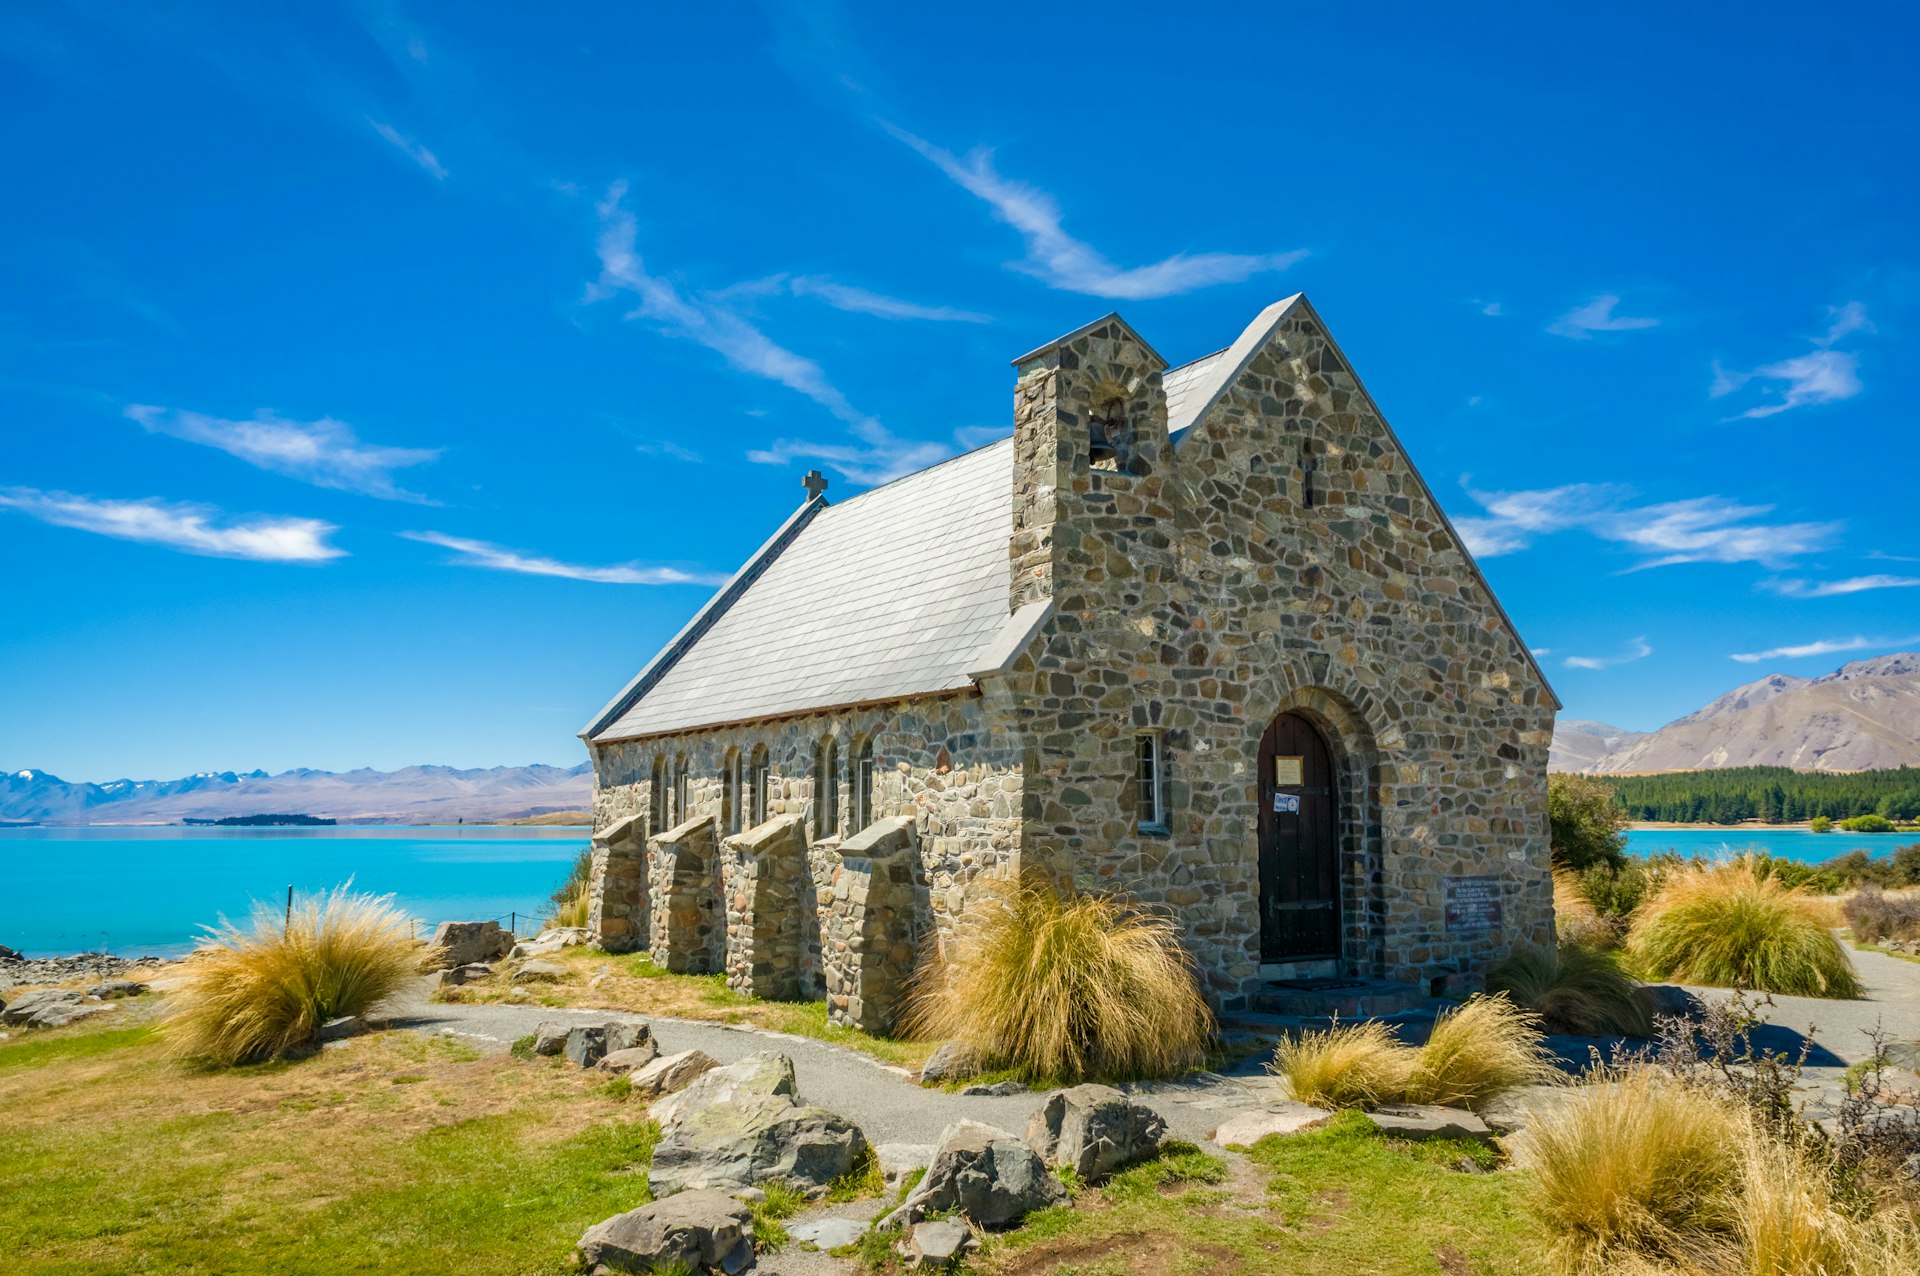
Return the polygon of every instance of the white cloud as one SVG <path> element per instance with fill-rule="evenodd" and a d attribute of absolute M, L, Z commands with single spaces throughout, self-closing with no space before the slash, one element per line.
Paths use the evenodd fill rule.
<path fill-rule="evenodd" d="M 437 180 L 444 181 L 450 174 L 433 152 L 416 139 L 401 133 L 390 125 L 368 117 L 367 122 L 379 135 Z"/>
<path fill-rule="evenodd" d="M 401 532 L 403 538 L 448 549 L 461 556 L 454 561 L 458 565 L 599 583 L 650 585 L 670 585 L 683 584 L 717 585 L 725 582 L 727 576 L 686 571 L 667 567 L 649 567 L 632 564 L 593 566 L 572 564 L 541 556 L 527 554 L 483 541 L 456 537 L 436 532 Z"/>
<path fill-rule="evenodd" d="M 318 519 L 266 516 L 231 519 L 213 507 L 154 499 L 118 500 L 18 487 L 0 489 L 0 507 L 11 508 L 46 523 L 140 543 L 158 545 L 197 555 L 274 562 L 321 562 L 346 555 L 327 540 L 339 528 Z"/>
<path fill-rule="evenodd" d="M 1538 536 L 1577 530 L 1647 555 L 1629 571 L 1694 562 L 1755 562 L 1774 566 L 1826 547 L 1844 526 L 1837 522 L 1766 523 L 1757 520 L 1774 510 L 1771 505 L 1746 505 L 1715 495 L 1643 505 L 1633 505 L 1631 489 L 1613 484 L 1574 484 L 1543 490 L 1485 493 L 1467 489 L 1488 510 L 1488 516 L 1455 519 L 1455 525 L 1476 557 L 1492 557 L 1528 548 Z"/>
<path fill-rule="evenodd" d="M 822 276 L 796 276 L 786 282 L 794 296 L 814 298 L 836 309 L 884 318 L 974 323 L 992 323 L 992 316 L 947 306 L 929 306 L 880 294 Z"/>
<path fill-rule="evenodd" d="M 1658 326 L 1659 321 L 1653 318 L 1618 315 L 1614 313 L 1622 298 L 1613 294 L 1602 294 L 1573 309 L 1549 325 L 1548 332 L 1578 340 L 1588 340 L 1597 332 L 1615 332 L 1645 329 Z"/>
<path fill-rule="evenodd" d="M 1823 347 L 1831 346 L 1844 337 L 1856 332 L 1872 333 L 1878 331 L 1868 318 L 1864 304 L 1856 300 L 1848 302 L 1838 307 L 1829 307 L 1830 326 L 1825 336 L 1814 339 L 1814 344 Z"/>
<path fill-rule="evenodd" d="M 1885 574 L 1872 574 L 1824 582 L 1815 582 L 1802 579 L 1772 579 L 1760 582 L 1762 588 L 1785 597 L 1804 598 L 1819 598 L 1845 595 L 1880 589 L 1920 586 L 1920 577 Z"/>
<path fill-rule="evenodd" d="M 1567 656 L 1562 663 L 1569 669 L 1600 670 L 1639 660 L 1651 655 L 1653 650 L 1644 637 L 1637 637 L 1629 642 L 1620 654 L 1609 657 L 1595 657 Z"/>
<path fill-rule="evenodd" d="M 1476 301 L 1472 303 L 1478 308 L 1480 314 L 1486 317 L 1504 317 L 1502 303 L 1495 301 Z"/>
<path fill-rule="evenodd" d="M 670 440 L 657 440 L 635 443 L 635 450 L 641 454 L 665 456 L 677 460 L 690 463 L 698 463 L 704 460 L 700 454 Z"/>
<path fill-rule="evenodd" d="M 1780 396 L 1777 401 L 1756 405 L 1728 419 L 1761 419 L 1799 407 L 1845 401 L 1859 394 L 1864 387 L 1858 375 L 1858 356 L 1830 348 L 1843 338 L 1857 332 L 1875 332 L 1862 302 L 1850 301 L 1841 306 L 1828 308 L 1829 325 L 1825 335 L 1810 340 L 1817 349 L 1746 372 L 1728 370 L 1715 361 L 1709 398 L 1721 398 L 1755 382 L 1762 382 L 1764 394 Z"/>
<path fill-rule="evenodd" d="M 391 447 L 362 442 L 348 424 L 328 417 L 302 423 L 263 410 L 247 421 L 218 418 L 199 413 L 137 403 L 126 408 L 125 415 L 149 431 L 218 449 L 260 468 L 321 487 L 388 499 L 427 503 L 426 499 L 395 486 L 393 471 L 434 461 L 440 450 Z"/>
<path fill-rule="evenodd" d="M 951 445 L 900 439 L 877 420 L 855 408 L 816 362 L 777 344 L 761 330 L 715 297 L 684 297 L 672 283 L 648 273 L 637 251 L 637 221 L 624 206 L 626 182 L 615 182 L 597 206 L 601 227 L 597 248 L 602 273 L 585 294 L 590 303 L 624 292 L 635 295 L 640 303 L 625 317 L 650 321 L 663 332 L 707 347 L 739 371 L 780 384 L 814 401 L 844 423 L 860 445 L 784 439 L 747 455 L 750 461 L 781 465 L 799 456 L 822 461 L 858 483 L 879 482 L 952 455 Z"/>
<path fill-rule="evenodd" d="M 1014 267 L 1060 290 L 1114 299 L 1140 300 L 1178 295 L 1217 285 L 1240 282 L 1254 275 L 1286 269 L 1308 255 L 1302 250 L 1274 254 L 1180 253 L 1153 264 L 1131 268 L 1117 267 L 1091 246 L 1064 231 L 1059 205 L 1046 192 L 1000 175 L 993 166 L 991 149 L 975 149 L 964 161 L 944 149 L 883 121 L 888 132 L 931 162 L 964 189 L 990 206 L 1001 220 L 1019 232 L 1026 241 L 1027 258 Z"/>
<path fill-rule="evenodd" d="M 1913 637 L 1893 639 L 1877 639 L 1857 635 L 1850 638 L 1819 640 L 1803 644 L 1783 646 L 1759 652 L 1732 654 L 1731 659 L 1744 663 L 1754 663 L 1775 659 L 1793 659 L 1826 655 L 1841 652 L 1901 646 L 1920 640 Z"/>

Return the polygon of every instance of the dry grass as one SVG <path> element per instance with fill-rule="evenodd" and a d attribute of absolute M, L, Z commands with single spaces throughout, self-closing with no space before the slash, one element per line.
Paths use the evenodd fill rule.
<path fill-rule="evenodd" d="M 1558 941 L 1601 950 L 1617 946 L 1621 937 L 1618 923 L 1601 912 L 1588 897 L 1577 875 L 1567 869 L 1556 869 L 1553 873 L 1553 899 L 1556 933 Z"/>
<path fill-rule="evenodd" d="M 1738 1230 L 1729 1194 L 1742 1175 L 1741 1151 L 1749 1134 L 1744 1115 L 1726 1100 L 1643 1069 L 1625 1071 L 1612 1082 L 1591 1086 L 1549 1119 L 1540 1120 L 1529 1130 L 1536 1214 L 1554 1236 L 1554 1254 L 1562 1271 L 1594 1276 L 1638 1267 L 1657 1271 L 1662 1263 L 1699 1271 L 1724 1270 Z"/>
<path fill-rule="evenodd" d="M 1653 1029 L 1652 1016 L 1640 989 L 1627 977 L 1612 954 L 1563 941 L 1553 952 L 1522 947 L 1490 969 L 1487 981 L 1489 992 L 1504 992 L 1518 1005 L 1539 1015 L 1548 1031 L 1586 1036 L 1609 1035 L 1649 1036 Z"/>
<path fill-rule="evenodd" d="M 1277 1048 L 1269 1070 L 1282 1079 L 1290 1096 L 1297 1101 L 1334 1109 L 1356 1108 L 1367 1109 L 1403 1099 L 1415 1060 L 1413 1051 L 1398 1040 L 1386 1025 L 1372 1021 L 1309 1031 L 1284 1039 Z"/>
<path fill-rule="evenodd" d="M 1791 995 L 1849 999 L 1860 996 L 1860 984 L 1845 950 L 1821 920 L 1808 914 L 1802 892 L 1784 886 L 1750 856 L 1689 868 L 1670 875 L 1635 917 L 1628 939 L 1629 958 L 1647 977 L 1716 986 L 1740 987 Z"/>
<path fill-rule="evenodd" d="M 164 1028 L 177 1055 L 227 1066 L 269 1058 L 313 1042 L 320 1026 L 334 1017 L 363 1014 L 391 996 L 413 975 L 419 953 L 410 938 L 407 918 L 386 899 L 341 890 L 297 901 L 287 919 L 268 906 L 258 906 L 247 930 L 227 924 L 208 930 L 208 943 L 187 963 Z"/>
<path fill-rule="evenodd" d="M 1195 969 L 1174 922 L 1114 896 L 1076 893 L 1031 877 L 996 883 L 980 894 L 939 957 L 921 963 L 905 1022 L 910 1036 L 961 1041 L 995 1064 L 1030 1082 L 1131 1079 L 1174 1075 L 1203 1062 L 1215 1024 L 1199 989 Z"/>
<path fill-rule="evenodd" d="M 1562 1079 L 1552 1053 L 1542 1045 L 1538 1016 L 1525 1011 L 1503 996 L 1474 996 L 1457 1009 L 1441 1014 L 1407 1077 L 1405 1097 L 1412 1102 L 1457 1107 L 1477 1108 L 1502 1093 L 1522 1085 L 1551 1083 Z"/>
<path fill-rule="evenodd" d="M 589 888 L 584 884 L 558 903 L 550 924 L 556 927 L 570 927 L 583 928 L 588 925 L 589 911 Z"/>

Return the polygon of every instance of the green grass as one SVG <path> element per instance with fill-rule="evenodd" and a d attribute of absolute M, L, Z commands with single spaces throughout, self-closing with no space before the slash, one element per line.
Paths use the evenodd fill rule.
<path fill-rule="evenodd" d="M 777 1253 L 792 1241 L 783 1223 L 804 1209 L 808 1202 L 805 1192 L 785 1181 L 775 1180 L 760 1185 L 766 1198 L 750 1207 L 757 1250 L 763 1254 Z"/>

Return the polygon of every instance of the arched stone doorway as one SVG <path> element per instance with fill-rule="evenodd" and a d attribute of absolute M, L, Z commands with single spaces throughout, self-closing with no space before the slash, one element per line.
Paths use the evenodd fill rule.
<path fill-rule="evenodd" d="M 1263 966 L 1304 966 L 1340 962 L 1343 913 L 1340 894 L 1343 811 L 1340 775 L 1326 738 L 1309 718 L 1294 712 L 1281 712 L 1262 736 L 1258 754 L 1258 822 L 1260 909 L 1260 958 Z"/>

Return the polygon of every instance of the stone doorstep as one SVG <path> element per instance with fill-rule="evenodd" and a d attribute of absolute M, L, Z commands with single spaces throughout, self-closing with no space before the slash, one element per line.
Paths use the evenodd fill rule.
<path fill-rule="evenodd" d="M 1231 1043 L 1240 1044 L 1274 1040 L 1282 1036 L 1363 1022 L 1380 1022 L 1396 1028 L 1399 1036 L 1410 1044 L 1421 1043 L 1439 1014 L 1456 1004 L 1439 999 L 1429 999 L 1422 1005 L 1391 1013 L 1353 1015 L 1345 1013 L 1293 1014 L 1274 1013 L 1256 1010 L 1228 1012 L 1221 1015 L 1218 1021 L 1224 1037 Z"/>
<path fill-rule="evenodd" d="M 1251 996 L 1254 1009 L 1265 1013 L 1286 1016 L 1328 1017 L 1337 1016 L 1343 1019 L 1380 1018 L 1416 1009 L 1433 1000 L 1426 990 L 1411 984 L 1369 979 L 1310 979 L 1268 983 Z"/>

